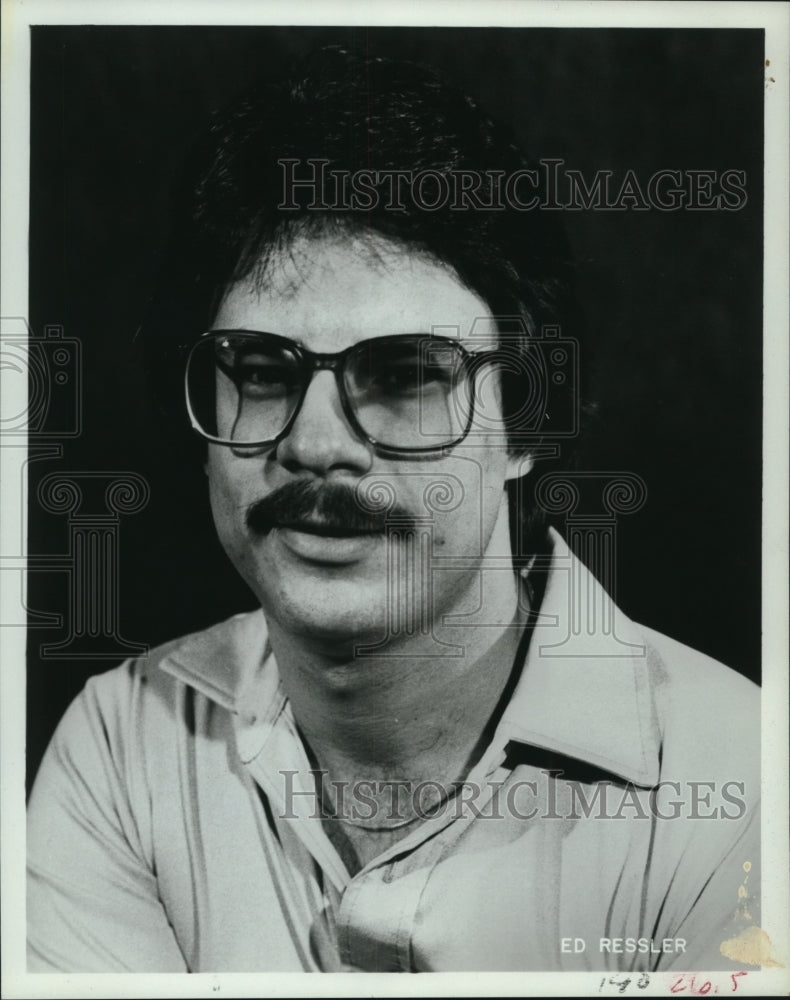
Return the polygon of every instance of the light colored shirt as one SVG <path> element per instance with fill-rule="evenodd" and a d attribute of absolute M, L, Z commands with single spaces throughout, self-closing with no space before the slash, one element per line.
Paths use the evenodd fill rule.
<path fill-rule="evenodd" d="M 29 971 L 284 971 L 357 969 L 375 971 L 731 969 L 721 947 L 759 919 L 759 702 L 757 686 L 713 660 L 625 618 L 556 534 L 547 587 L 521 673 L 489 746 L 455 798 L 351 878 L 319 818 L 309 761 L 280 683 L 261 612 L 241 615 L 91 679 L 64 715 L 42 764 L 29 805 Z"/>

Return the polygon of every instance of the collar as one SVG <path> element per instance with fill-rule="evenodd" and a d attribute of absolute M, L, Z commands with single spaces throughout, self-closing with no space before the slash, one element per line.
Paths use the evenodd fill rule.
<path fill-rule="evenodd" d="M 617 607 L 589 570 L 574 556 L 561 536 L 552 529 L 553 550 L 544 597 L 535 623 L 522 673 L 483 761 L 500 761 L 508 743 L 515 742 L 535 746 L 576 758 L 640 786 L 653 787 L 659 779 L 659 735 L 653 705 L 646 646 L 637 628 Z M 247 747 L 239 747 L 247 761 L 259 753 L 280 716 L 290 712 L 268 641 L 265 619 L 261 610 L 236 616 L 205 631 L 184 638 L 160 660 L 160 668 L 237 715 Z"/>
<path fill-rule="evenodd" d="M 641 632 L 620 610 L 591 572 L 577 559 L 560 535 L 551 529 L 553 548 L 547 583 L 520 678 L 495 733 L 489 753 L 501 753 L 510 741 L 536 746 L 584 761 L 642 787 L 653 787 L 659 779 L 660 736 L 655 713 L 647 650 Z"/>

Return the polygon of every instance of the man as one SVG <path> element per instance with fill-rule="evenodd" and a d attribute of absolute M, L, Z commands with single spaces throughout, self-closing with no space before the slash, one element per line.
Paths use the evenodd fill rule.
<path fill-rule="evenodd" d="M 39 773 L 29 806 L 30 969 L 74 971 L 390 971 L 734 968 L 756 936 L 759 839 L 755 687 L 724 667 L 625 618 L 539 513 L 561 482 L 538 470 L 557 450 L 552 428 L 577 386 L 557 359 L 573 342 L 554 339 L 572 323 L 569 258 L 554 213 L 522 210 L 528 185 L 539 200 L 541 179 L 476 104 L 417 67 L 330 50 L 311 58 L 285 83 L 248 96 L 216 123 L 195 154 L 149 341 L 164 395 L 183 379 L 189 420 L 202 443 L 216 529 L 229 556 L 260 602 L 261 612 L 236 617 L 91 680 L 62 721 Z"/>

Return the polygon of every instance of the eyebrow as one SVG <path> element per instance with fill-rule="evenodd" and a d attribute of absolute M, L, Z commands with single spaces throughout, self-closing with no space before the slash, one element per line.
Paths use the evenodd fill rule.
<path fill-rule="evenodd" d="M 296 335 L 292 336 L 270 329 L 255 329 L 248 327 L 230 327 L 220 326 L 209 328 L 203 335 L 235 334 L 269 335 L 288 341 L 308 352 L 317 353 L 304 342 L 303 336 Z M 463 339 L 460 335 L 452 336 L 446 332 L 439 333 L 421 329 L 403 329 L 405 330 L 385 333 L 375 333 L 364 336 L 340 351 L 345 350 L 360 343 L 396 337 L 422 337 L 455 340 L 461 343 Z"/>
<path fill-rule="evenodd" d="M 464 341 L 457 326 L 453 327 L 441 325 L 436 330 L 420 329 L 408 329 L 398 330 L 382 333 L 372 333 L 361 338 L 359 342 L 402 336 L 415 336 Z M 249 327 L 239 327 L 211 326 L 205 334 L 232 333 L 241 333 L 269 335 L 288 340 L 306 350 L 310 350 L 299 335 L 290 335 L 271 329 L 257 329 Z"/>

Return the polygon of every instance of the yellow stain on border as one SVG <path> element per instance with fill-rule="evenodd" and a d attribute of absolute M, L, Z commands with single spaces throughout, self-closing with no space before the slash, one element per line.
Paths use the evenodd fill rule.
<path fill-rule="evenodd" d="M 720 946 L 720 953 L 735 962 L 749 965 L 778 968 L 785 967 L 772 956 L 772 943 L 767 933 L 761 928 L 757 926 L 752 926 L 745 929 L 736 937 L 725 940 Z"/>

